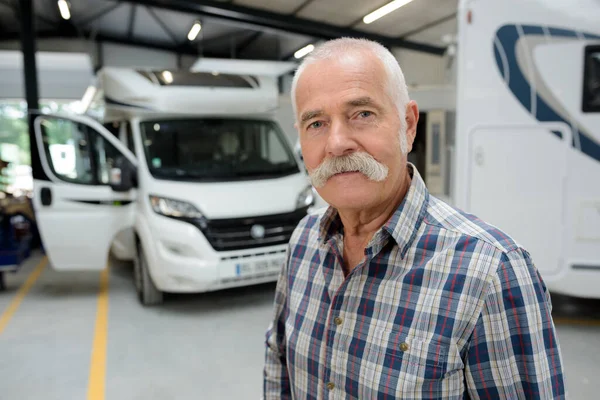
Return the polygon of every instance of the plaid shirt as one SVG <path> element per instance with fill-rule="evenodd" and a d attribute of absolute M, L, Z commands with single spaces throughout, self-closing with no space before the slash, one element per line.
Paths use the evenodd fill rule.
<path fill-rule="evenodd" d="M 374 236 L 364 251 L 365 259 L 345 278 L 342 268 L 343 228 L 335 210 L 330 208 L 320 215 L 307 216 L 296 229 L 289 244 L 288 258 L 277 285 L 273 321 L 267 332 L 264 383 L 264 399 L 401 399 L 552 399 L 566 397 L 560 350 L 552 320 L 549 294 L 528 253 L 502 232 L 472 216 L 458 211 L 430 195 L 414 166 L 408 164 L 414 177 L 406 197 L 387 223 Z"/>

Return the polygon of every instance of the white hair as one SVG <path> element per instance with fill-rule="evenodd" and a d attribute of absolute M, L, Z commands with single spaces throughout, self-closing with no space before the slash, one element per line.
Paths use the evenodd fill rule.
<path fill-rule="evenodd" d="M 404 154 L 408 153 L 408 146 L 406 136 L 406 125 L 405 118 L 406 106 L 410 100 L 404 75 L 400 66 L 397 60 L 389 50 L 377 42 L 365 39 L 351 38 L 341 38 L 328 41 L 318 46 L 308 55 L 303 59 L 294 76 L 291 88 L 291 99 L 296 121 L 298 121 L 298 111 L 296 107 L 296 91 L 298 82 L 300 77 L 306 68 L 310 65 L 320 61 L 329 60 L 341 61 L 350 59 L 358 53 L 366 51 L 370 52 L 376 56 L 381 62 L 386 73 L 386 80 L 385 85 L 390 98 L 396 106 L 401 125 L 400 138 L 400 145 Z"/>

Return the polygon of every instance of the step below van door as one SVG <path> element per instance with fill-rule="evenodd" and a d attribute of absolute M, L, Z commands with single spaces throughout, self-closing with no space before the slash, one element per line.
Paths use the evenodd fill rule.
<path fill-rule="evenodd" d="M 53 267 L 58 270 L 100 270 L 105 268 L 111 243 L 116 234 L 133 226 L 135 217 L 137 174 L 137 161 L 134 155 L 114 136 L 99 123 L 88 117 L 80 116 L 38 115 L 34 123 L 34 139 L 31 144 L 32 166 L 34 182 L 33 202 L 36 215 L 36 220 L 44 248 Z"/>

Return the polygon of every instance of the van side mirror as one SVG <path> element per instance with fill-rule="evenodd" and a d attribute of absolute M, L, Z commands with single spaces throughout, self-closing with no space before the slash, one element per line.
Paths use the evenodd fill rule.
<path fill-rule="evenodd" d="M 120 156 L 115 161 L 115 165 L 110 172 L 110 186 L 113 191 L 118 192 L 126 192 L 137 186 L 137 169 L 129 160 L 122 156 Z"/>

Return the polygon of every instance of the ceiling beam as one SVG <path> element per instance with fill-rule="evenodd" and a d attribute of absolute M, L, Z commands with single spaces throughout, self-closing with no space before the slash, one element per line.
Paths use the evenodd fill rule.
<path fill-rule="evenodd" d="M 129 16 L 128 30 L 128 34 L 127 35 L 128 39 L 133 39 L 135 26 L 135 19 L 138 5 L 136 4 L 132 4 Z"/>
<path fill-rule="evenodd" d="M 77 25 L 84 26 L 100 18 L 114 10 L 122 5 L 121 3 L 116 3 L 116 4 L 108 6 L 105 8 L 99 11 L 85 17 L 84 17 L 79 21 L 77 21 Z"/>
<path fill-rule="evenodd" d="M 258 31 L 254 32 L 245 39 L 239 43 L 238 44 L 236 48 L 236 54 L 240 54 L 246 50 L 249 46 L 261 37 L 261 36 L 265 33 L 261 31 Z"/>
<path fill-rule="evenodd" d="M 148 12 L 152 17 L 159 25 L 163 30 L 170 38 L 174 44 L 178 44 L 179 43 L 179 39 L 173 32 L 163 21 L 156 13 L 153 8 L 149 7 L 145 7 Z"/>
<path fill-rule="evenodd" d="M 357 30 L 352 28 L 340 27 L 315 21 L 253 8 L 211 0 L 122 0 L 126 2 L 192 14 L 196 14 L 221 19 L 243 23 L 249 23 L 266 28 L 324 39 L 330 39 L 344 36 L 349 37 L 360 37 L 377 41 L 387 47 L 399 47 L 443 56 L 445 48 L 386 36 Z"/>
<path fill-rule="evenodd" d="M 188 55 L 199 56 L 202 54 L 207 57 L 228 57 L 228 51 L 221 52 L 217 52 L 213 50 L 200 52 L 198 49 L 191 46 L 180 47 L 158 43 L 152 40 L 143 40 L 139 38 L 131 39 L 115 35 L 105 34 L 97 34 L 93 37 L 90 31 L 86 31 L 79 35 L 75 32 L 71 30 L 41 30 L 36 33 L 36 39 L 64 39 L 87 40 L 99 43 L 110 43 L 130 46 L 134 46 L 166 51 Z M 0 34 L 0 42 L 5 41 L 12 41 L 20 39 L 20 33 L 4 33 Z"/>

